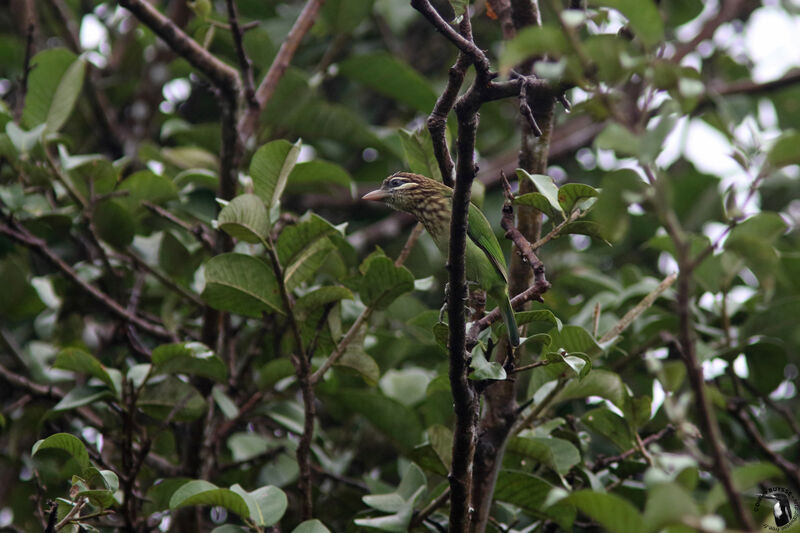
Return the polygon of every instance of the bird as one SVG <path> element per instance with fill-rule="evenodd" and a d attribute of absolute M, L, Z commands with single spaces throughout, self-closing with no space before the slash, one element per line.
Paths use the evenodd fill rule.
<path fill-rule="evenodd" d="M 407 172 L 397 172 L 386 178 L 379 189 L 370 192 L 363 196 L 363 200 L 383 202 L 391 208 L 409 213 L 421 222 L 441 252 L 447 256 L 449 244 L 453 189 L 440 182 L 418 174 Z M 507 266 L 500 245 L 486 217 L 474 204 L 470 204 L 468 217 L 467 240 L 465 259 L 467 280 L 476 283 L 496 301 L 507 329 L 510 344 L 515 347 L 521 343 L 508 292 Z"/>

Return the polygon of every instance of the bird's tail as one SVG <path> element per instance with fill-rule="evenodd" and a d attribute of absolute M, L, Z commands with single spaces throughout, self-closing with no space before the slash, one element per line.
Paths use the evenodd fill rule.
<path fill-rule="evenodd" d="M 517 326 L 514 315 L 514 312 L 507 294 L 505 294 L 501 299 L 500 297 L 498 303 L 502 317 L 508 332 L 508 337 L 512 347 L 517 347 L 520 343 L 520 339 Z"/>

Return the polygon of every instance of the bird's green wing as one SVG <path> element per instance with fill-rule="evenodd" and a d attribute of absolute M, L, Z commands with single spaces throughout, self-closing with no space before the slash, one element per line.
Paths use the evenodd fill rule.
<path fill-rule="evenodd" d="M 486 255 L 503 280 L 508 281 L 506 270 L 506 265 L 501 247 L 488 221 L 483 213 L 475 206 L 470 204 L 468 219 L 468 229 L 467 233 L 470 240 L 478 246 Z"/>

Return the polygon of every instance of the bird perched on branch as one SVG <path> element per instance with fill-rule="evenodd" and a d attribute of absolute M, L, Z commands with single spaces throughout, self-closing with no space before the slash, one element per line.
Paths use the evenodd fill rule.
<path fill-rule="evenodd" d="M 453 190 L 442 183 L 414 173 L 398 172 L 385 179 L 381 188 L 364 195 L 362 199 L 382 202 L 395 209 L 408 212 L 424 225 L 438 247 L 445 255 L 448 253 Z M 508 332 L 509 340 L 512 346 L 519 346 L 520 340 L 508 293 L 508 284 L 505 261 L 501 248 L 487 219 L 477 207 L 471 204 L 469 209 L 467 233 L 468 237 L 465 258 L 467 279 L 478 284 L 482 288 L 494 299 L 499 307 Z"/>

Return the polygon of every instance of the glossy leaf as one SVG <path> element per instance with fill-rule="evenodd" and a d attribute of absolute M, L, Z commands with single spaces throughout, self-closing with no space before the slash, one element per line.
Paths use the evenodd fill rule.
<path fill-rule="evenodd" d="M 259 197 L 251 194 L 244 194 L 236 197 L 222 209 L 217 220 L 220 229 L 237 239 L 252 243 L 264 242 L 268 236 L 269 228 L 269 217 L 266 207 Z"/>
<path fill-rule="evenodd" d="M 83 442 L 73 435 L 66 433 L 57 433 L 37 442 L 32 446 L 31 455 L 34 456 L 39 452 L 46 449 L 58 449 L 67 452 L 84 469 L 90 466 L 88 452 Z"/>
<path fill-rule="evenodd" d="M 404 267 L 396 267 L 391 259 L 385 256 L 372 256 L 366 260 L 362 266 L 364 274 L 361 284 L 360 293 L 365 304 L 380 309 L 385 309 L 400 295 L 414 289 L 414 276 Z"/>
<path fill-rule="evenodd" d="M 54 368 L 58 368 L 92 376 L 94 376 L 114 390 L 116 386 L 110 375 L 103 364 L 89 353 L 79 348 L 65 348 L 59 352 L 53 364 Z"/>
<path fill-rule="evenodd" d="M 249 255 L 230 253 L 215 256 L 205 264 L 206 287 L 201 296 L 214 308 L 253 317 L 260 317 L 262 312 L 271 311 L 283 312 L 277 282 L 271 268 L 262 261 Z"/>
<path fill-rule="evenodd" d="M 587 490 L 581 490 L 570 495 L 567 500 L 572 503 L 583 513 L 603 526 L 603 528 L 611 533 L 628 533 L 634 531 L 646 531 L 645 524 L 641 515 L 631 503 L 617 495 L 608 493 L 595 492 Z"/>
<path fill-rule="evenodd" d="M 495 488 L 495 499 L 518 506 L 535 517 L 552 520 L 558 524 L 563 529 L 570 530 L 576 515 L 574 506 L 560 502 L 550 506 L 544 506 L 549 494 L 554 486 L 540 477 L 521 472 L 506 470 L 502 470 L 499 474 Z"/>
<path fill-rule="evenodd" d="M 328 222 L 320 217 L 312 214 L 306 219 L 283 230 L 276 244 L 279 260 L 283 269 L 285 285 L 290 290 L 311 279 L 321 267 L 330 253 L 334 251 L 334 244 L 327 237 L 337 233 L 337 229 Z"/>
<path fill-rule="evenodd" d="M 521 169 L 517 169 L 518 179 L 522 180 L 527 178 L 535 185 L 539 193 L 545 197 L 552 208 L 553 212 L 557 212 L 563 216 L 563 211 L 559 199 L 559 190 L 550 176 L 539 174 L 530 174 Z"/>
<path fill-rule="evenodd" d="M 350 190 L 352 182 L 352 176 L 341 166 L 332 162 L 316 159 L 296 164 L 289 175 L 286 187 L 286 193 L 317 193 L 326 192 L 331 194 L 343 188 Z"/>
<path fill-rule="evenodd" d="M 78 58 L 67 68 L 56 89 L 46 119 L 46 132 L 51 133 L 58 132 L 66 122 L 73 110 L 82 88 L 86 67 L 84 59 Z"/>
<path fill-rule="evenodd" d="M 25 105 L 22 117 L 22 124 L 28 128 L 45 123 L 54 101 L 54 97 L 58 89 L 60 81 L 69 68 L 76 60 L 76 55 L 64 48 L 51 48 L 37 53 L 31 60 L 32 69 L 27 81 L 27 91 L 25 99 Z"/>
<path fill-rule="evenodd" d="M 223 381 L 227 374 L 227 369 L 224 363 L 216 354 L 203 344 L 198 342 L 185 342 L 158 346 L 152 351 L 153 375 L 180 373 L 198 375 L 219 381 Z"/>
<path fill-rule="evenodd" d="M 423 113 L 430 113 L 437 99 L 437 95 L 426 80 L 409 65 L 389 53 L 381 51 L 352 56 L 339 63 L 338 67 L 341 74 L 367 86 L 375 91 Z"/>
<path fill-rule="evenodd" d="M 526 457 L 543 464 L 554 471 L 562 475 L 567 474 L 573 466 L 579 463 L 581 458 L 578 449 L 570 442 L 561 438 L 521 436 L 513 438 L 508 442 L 507 451 L 514 454 Z"/>
<path fill-rule="evenodd" d="M 399 135 L 402 143 L 406 161 L 411 172 L 417 173 L 438 181 L 442 182 L 442 174 L 433 152 L 433 148 L 429 131 L 425 127 L 412 132 L 401 129 Z"/>
<path fill-rule="evenodd" d="M 599 193 L 596 189 L 588 185 L 577 183 L 566 183 L 558 189 L 558 197 L 559 203 L 565 213 L 571 213 L 575 207 L 586 199 L 598 197 Z"/>
<path fill-rule="evenodd" d="M 250 165 L 250 174 L 253 180 L 255 193 L 268 208 L 272 208 L 279 201 L 281 196 L 300 153 L 301 141 L 292 144 L 284 140 L 276 140 L 268 143 L 259 148 L 253 156 Z"/>

